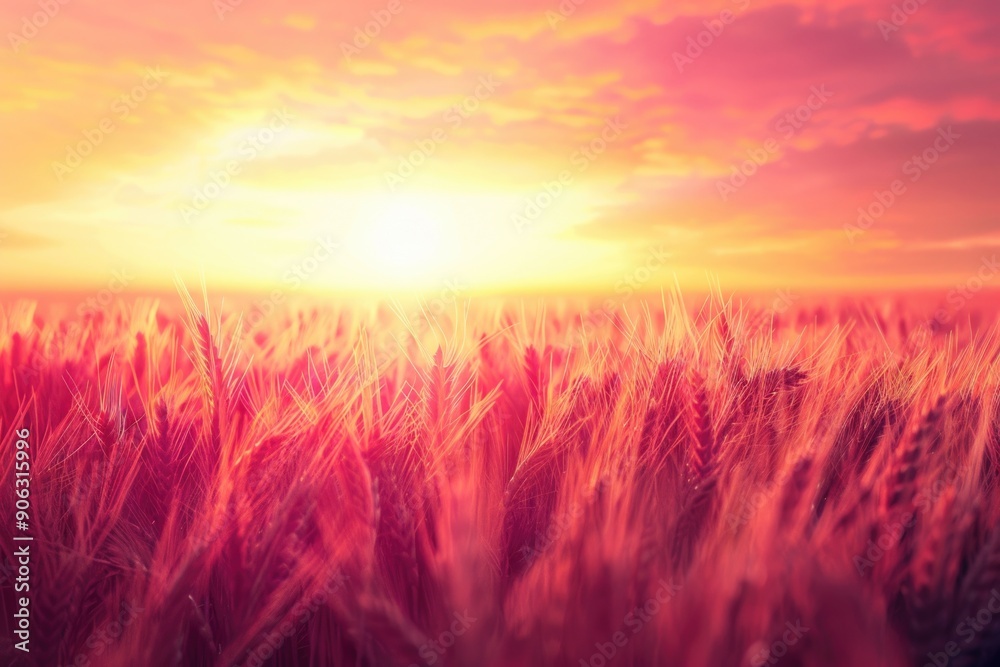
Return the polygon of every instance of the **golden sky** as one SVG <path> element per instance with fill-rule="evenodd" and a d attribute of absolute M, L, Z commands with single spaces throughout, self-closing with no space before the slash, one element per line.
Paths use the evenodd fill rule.
<path fill-rule="evenodd" d="M 459 284 L 469 290 L 654 289 L 674 281 L 702 286 L 712 274 L 728 289 L 946 286 L 976 273 L 1000 248 L 1000 58 L 1000 9 L 994 0 L 877 2 L 793 0 L 657 1 L 649 0 L 383 0 L 371 1 L 177 0 L 165 4 L 116 0 L 15 0 L 0 8 L 5 40 L 1 62 L 0 133 L 4 167 L 0 188 L 0 286 L 15 289 L 105 284 L 123 270 L 133 286 L 168 287 L 176 276 L 204 276 L 215 288 L 387 290 Z"/>

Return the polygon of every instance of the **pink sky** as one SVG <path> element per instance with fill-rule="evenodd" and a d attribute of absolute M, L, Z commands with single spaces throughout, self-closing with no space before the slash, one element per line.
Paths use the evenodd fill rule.
<path fill-rule="evenodd" d="M 1000 7 L 984 0 L 892 2 L 671 2 L 586 0 L 582 2 L 415 0 L 346 3 L 188 0 L 155 4 L 102 0 L 53 1 L 42 21 L 42 3 L 17 0 L 0 9 L 5 38 L 0 134 L 7 166 L 0 184 L 0 283 L 16 287 L 103 282 L 117 268 L 132 267 L 140 285 L 168 286 L 176 273 L 200 271 L 219 284 L 268 287 L 326 234 L 342 242 L 343 255 L 321 269 L 316 287 L 385 289 L 459 278 L 480 289 L 585 287 L 610 291 L 654 250 L 670 257 L 646 287 L 674 281 L 703 285 L 710 274 L 728 288 L 949 286 L 973 274 L 1000 249 L 1000 197 L 996 183 L 1000 137 Z M 196 197 L 233 160 L 239 170 L 202 211 Z M 246 142 L 271 126 L 276 136 L 250 151 Z M 76 167 L 66 160 L 81 141 L 93 144 Z M 399 165 L 416 151 L 424 157 L 411 173 Z M 858 228 L 859 206 L 875 214 Z M 750 176 L 732 179 L 740 164 Z"/>

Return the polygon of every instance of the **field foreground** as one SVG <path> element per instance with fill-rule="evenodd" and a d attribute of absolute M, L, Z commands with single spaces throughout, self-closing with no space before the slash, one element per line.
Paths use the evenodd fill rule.
<path fill-rule="evenodd" d="M 184 295 L 183 308 L 150 300 L 115 305 L 81 320 L 23 301 L 0 308 L 0 395 L 3 636 L 0 663 L 31 665 L 363 665 L 526 666 L 993 665 L 1000 649 L 1000 591 L 998 342 L 995 315 L 966 308 L 961 326 L 928 319 L 915 304 L 888 301 L 823 308 L 797 304 L 785 312 L 712 300 L 690 308 L 674 298 L 633 312 L 588 314 L 579 307 L 480 305 L 438 316 L 382 309 L 283 308 L 248 325 L 234 313 L 200 306 Z M 28 531 L 15 530 L 15 441 L 31 454 Z M 31 535 L 30 592 L 14 592 L 21 571 L 12 534 Z M 15 650 L 18 598 L 30 594 L 30 652 Z"/>

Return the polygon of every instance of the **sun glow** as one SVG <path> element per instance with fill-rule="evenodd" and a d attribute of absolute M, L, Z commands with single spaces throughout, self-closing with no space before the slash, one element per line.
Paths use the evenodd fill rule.
<path fill-rule="evenodd" d="M 360 222 L 358 249 L 363 253 L 362 259 L 384 282 L 401 283 L 417 283 L 429 279 L 454 262 L 454 230 L 457 223 L 455 213 L 445 198 L 419 195 L 409 195 L 389 198 L 382 197 L 373 201 Z"/>

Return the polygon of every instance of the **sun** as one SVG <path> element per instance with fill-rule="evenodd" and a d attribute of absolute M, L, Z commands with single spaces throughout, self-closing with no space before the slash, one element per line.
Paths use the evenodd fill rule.
<path fill-rule="evenodd" d="M 444 198 L 421 195 L 382 197 L 374 201 L 360 221 L 360 243 L 365 263 L 385 281 L 400 284 L 418 283 L 440 273 L 453 259 L 453 244 L 454 212 Z"/>

